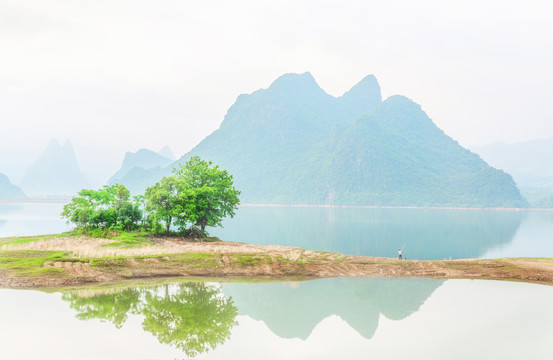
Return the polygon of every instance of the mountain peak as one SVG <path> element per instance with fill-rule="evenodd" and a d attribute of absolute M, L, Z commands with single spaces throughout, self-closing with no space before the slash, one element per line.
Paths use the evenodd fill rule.
<path fill-rule="evenodd" d="M 45 150 L 39 157 L 34 164 L 30 167 L 22 180 L 21 185 L 24 191 L 32 196 L 50 196 L 73 195 L 88 184 L 80 171 L 74 151 L 70 141 L 66 141 L 62 147 L 57 140 L 52 139 Z"/>
<path fill-rule="evenodd" d="M 168 145 L 166 145 L 157 153 L 169 159 L 174 161 L 176 159 L 172 151 Z"/>
<path fill-rule="evenodd" d="M 0 174 L 0 199 L 4 200 L 8 200 L 25 199 L 26 195 L 22 191 L 20 188 L 12 184 L 7 176 L 1 173 Z"/>
<path fill-rule="evenodd" d="M 50 150 L 57 149 L 61 148 L 61 146 L 57 139 L 51 139 L 48 144 L 47 146 L 47 150 Z"/>
<path fill-rule="evenodd" d="M 66 150 L 66 151 L 70 151 L 73 152 L 73 146 L 70 140 L 66 140 L 63 144 L 62 148 Z"/>
<path fill-rule="evenodd" d="M 371 112 L 374 108 L 382 103 L 381 90 L 380 86 L 375 76 L 371 74 L 365 77 L 342 96 L 340 99 L 343 102 L 345 107 L 359 109 L 360 112 L 365 113 Z"/>
<path fill-rule="evenodd" d="M 300 94 L 310 95 L 316 92 L 327 94 L 320 87 L 317 83 L 314 78 L 309 72 L 306 72 L 301 74 L 295 73 L 288 73 L 281 76 L 274 81 L 270 86 L 268 90 L 273 91 L 284 92 L 293 96 L 296 96 Z"/>

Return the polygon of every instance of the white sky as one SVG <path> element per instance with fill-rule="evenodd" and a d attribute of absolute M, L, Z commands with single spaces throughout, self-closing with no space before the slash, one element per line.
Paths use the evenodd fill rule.
<path fill-rule="evenodd" d="M 368 74 L 374 74 L 380 82 L 384 97 L 400 93 L 418 102 L 441 129 L 465 146 L 488 143 L 500 140 L 511 142 L 553 136 L 553 3 L 549 1 L 445 1 L 441 0 L 323 1 L 170 1 L 111 0 L 107 1 L 0 0 L 0 171 L 17 178 L 22 173 L 20 161 L 33 162 L 52 138 L 72 141 L 82 168 L 92 179 L 110 176 L 118 167 L 125 152 L 146 148 L 157 150 L 168 144 L 178 158 L 219 126 L 226 112 L 238 95 L 266 87 L 281 74 L 310 71 L 322 88 L 338 97 Z"/>

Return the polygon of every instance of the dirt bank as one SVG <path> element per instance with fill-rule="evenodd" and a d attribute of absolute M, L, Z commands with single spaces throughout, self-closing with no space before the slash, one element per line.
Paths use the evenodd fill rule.
<path fill-rule="evenodd" d="M 152 239 L 152 244 L 131 247 L 113 246 L 114 240 L 80 237 L 70 237 L 52 236 L 33 241 L 15 241 L 11 239 L 0 239 L 0 288 L 30 288 L 76 286 L 88 284 L 112 282 L 130 279 L 165 277 L 188 277 L 239 278 L 301 279 L 348 276 L 376 276 L 493 279 L 533 282 L 553 285 L 553 259 L 522 258 L 425 261 L 353 256 L 281 246 L 269 246 L 224 242 L 194 242 L 171 239 Z"/>

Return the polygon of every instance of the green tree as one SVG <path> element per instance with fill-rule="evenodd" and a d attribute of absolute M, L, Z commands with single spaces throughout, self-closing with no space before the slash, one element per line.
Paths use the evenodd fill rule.
<path fill-rule="evenodd" d="M 165 229 L 166 235 L 169 235 L 170 227 L 175 216 L 179 216 L 180 208 L 178 205 L 177 182 L 175 177 L 163 177 L 159 182 L 147 188 L 145 192 L 146 204 L 145 206 L 146 210 L 154 215 L 155 221 L 163 221 L 165 224 Z"/>
<path fill-rule="evenodd" d="M 135 227 L 142 217 L 140 205 L 130 201 L 130 192 L 123 185 L 118 184 L 110 186 L 105 186 L 99 190 L 85 189 L 81 190 L 76 197 L 73 197 L 70 203 L 64 206 L 61 216 L 69 222 L 73 222 L 77 227 L 86 229 L 90 227 L 97 228 L 119 228 L 130 230 Z"/>
<path fill-rule="evenodd" d="M 233 217 L 239 203 L 239 199 L 240 191 L 236 189 L 233 184 L 233 177 L 225 170 L 220 169 L 218 165 L 212 166 L 212 162 L 203 160 L 197 156 L 193 156 L 186 164 L 180 164 L 173 171 L 177 180 L 180 205 L 183 213 L 182 218 L 199 227 L 204 234 L 206 226 L 221 226 L 223 219 L 228 216 Z"/>

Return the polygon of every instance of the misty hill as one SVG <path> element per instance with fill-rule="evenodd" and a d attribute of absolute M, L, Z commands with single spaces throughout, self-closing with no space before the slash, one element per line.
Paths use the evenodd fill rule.
<path fill-rule="evenodd" d="M 160 154 L 160 155 L 173 161 L 177 160 L 173 153 L 169 146 L 166 145 L 157 153 Z"/>
<path fill-rule="evenodd" d="M 130 152 L 126 152 L 121 169 L 116 172 L 108 181 L 109 186 L 110 185 L 117 183 L 131 171 L 149 170 L 158 167 L 167 167 L 175 160 L 161 155 L 153 151 L 146 149 L 141 149 L 134 153 Z M 169 148 L 167 146 L 162 150 L 166 153 L 172 154 Z"/>
<path fill-rule="evenodd" d="M 499 142 L 487 145 L 473 147 L 472 150 L 479 154 L 482 158 L 495 167 L 506 171 L 511 174 L 524 195 L 533 206 L 542 207 L 553 207 L 553 163 L 551 160 L 551 154 L 553 154 L 553 138 L 547 139 L 540 139 L 509 144 L 503 142 Z"/>
<path fill-rule="evenodd" d="M 31 196 L 45 197 L 60 196 L 67 196 L 75 194 L 81 189 L 87 187 L 88 183 L 83 176 L 79 168 L 71 142 L 67 140 L 62 146 L 55 140 L 51 140 L 47 147 L 38 159 L 28 170 L 22 180 L 21 186 L 25 193 Z"/>
<path fill-rule="evenodd" d="M 479 154 L 483 159 L 496 168 L 502 169 L 510 173 L 518 185 L 522 187 L 530 187 L 553 188 L 553 163 L 551 160 L 551 154 L 553 154 L 553 138 L 520 142 L 509 144 L 503 142 L 499 142 L 482 146 L 473 147 L 473 151 Z"/>
<path fill-rule="evenodd" d="M 402 96 L 394 96 L 382 101 L 379 84 L 374 76 L 368 76 L 341 97 L 336 98 L 323 91 L 309 73 L 282 75 L 267 89 L 258 90 L 248 95 L 240 95 L 228 111 L 220 127 L 177 162 L 184 162 L 194 155 L 211 160 L 234 175 L 236 187 L 242 190 L 242 203 L 318 204 L 353 205 L 521 207 L 526 205 L 510 175 L 490 167 L 477 155 L 464 148 L 437 128 L 417 104 Z M 129 174 L 121 181 L 135 192 L 141 192 L 161 176 L 170 174 L 170 168 L 163 170 Z"/>
<path fill-rule="evenodd" d="M 15 185 L 11 184 L 11 183 L 7 176 L 1 173 L 0 174 L 0 200 L 18 200 L 27 198 L 27 197 L 20 188 Z"/>

